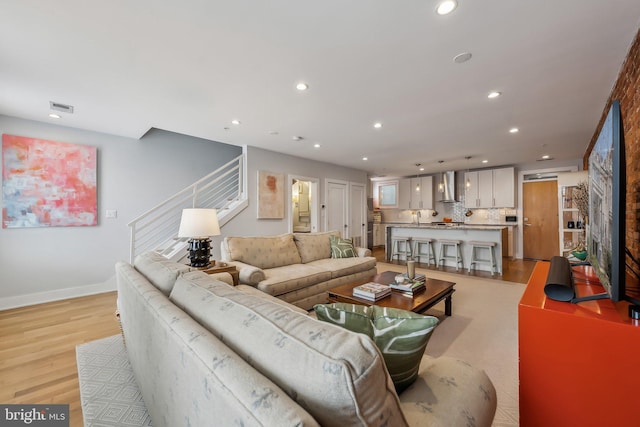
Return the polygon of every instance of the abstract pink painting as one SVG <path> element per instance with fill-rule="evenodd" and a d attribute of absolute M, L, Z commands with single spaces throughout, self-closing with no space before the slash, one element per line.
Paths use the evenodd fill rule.
<path fill-rule="evenodd" d="M 2 171 L 3 187 L 3 228 L 49 227 L 64 226 L 97 226 L 97 147 L 2 134 L 2 147 L 3 167 Z"/>

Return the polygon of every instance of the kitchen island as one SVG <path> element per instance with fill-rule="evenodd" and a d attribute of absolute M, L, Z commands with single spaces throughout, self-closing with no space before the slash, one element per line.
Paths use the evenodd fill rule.
<path fill-rule="evenodd" d="M 389 224 L 386 228 L 386 256 L 390 261 L 391 251 L 391 239 L 394 237 L 417 238 L 428 238 L 432 239 L 436 258 L 439 256 L 440 246 L 438 242 L 440 239 L 455 240 L 460 240 L 464 268 L 467 269 L 471 260 L 471 248 L 470 241 L 480 241 L 497 243 L 494 248 L 498 274 L 502 274 L 503 238 L 503 231 L 506 231 L 507 226 L 501 225 L 475 225 L 457 224 L 445 225 L 423 224 Z M 490 271 L 490 266 L 482 264 L 475 264 L 474 269 Z M 445 260 L 444 265 L 455 266 L 453 262 Z M 488 258 L 488 253 L 481 253 L 482 258 Z M 399 259 L 406 261 L 402 255 Z"/>

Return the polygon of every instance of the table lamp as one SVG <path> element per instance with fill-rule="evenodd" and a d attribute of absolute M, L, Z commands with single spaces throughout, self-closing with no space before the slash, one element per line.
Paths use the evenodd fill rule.
<path fill-rule="evenodd" d="M 188 247 L 190 263 L 192 267 L 202 268 L 210 266 L 211 239 L 208 237 L 220 235 L 220 231 L 216 209 L 190 208 L 192 209 L 183 209 L 179 228 L 178 237 L 189 237 L 189 249 Z"/>

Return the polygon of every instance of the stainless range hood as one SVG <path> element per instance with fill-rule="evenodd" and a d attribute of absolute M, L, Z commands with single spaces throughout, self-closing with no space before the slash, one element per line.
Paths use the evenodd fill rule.
<path fill-rule="evenodd" d="M 438 201 L 445 202 L 449 203 L 456 202 L 455 181 L 455 171 L 447 171 L 442 173 L 440 183 L 439 181 L 437 186 L 438 192 Z"/>

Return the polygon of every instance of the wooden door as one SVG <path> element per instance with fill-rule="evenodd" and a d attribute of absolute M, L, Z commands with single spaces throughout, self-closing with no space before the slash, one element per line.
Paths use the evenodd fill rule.
<path fill-rule="evenodd" d="M 544 181 L 523 182 L 523 255 L 524 259 L 550 260 L 552 256 L 559 255 L 558 211 L 557 180 Z"/>

